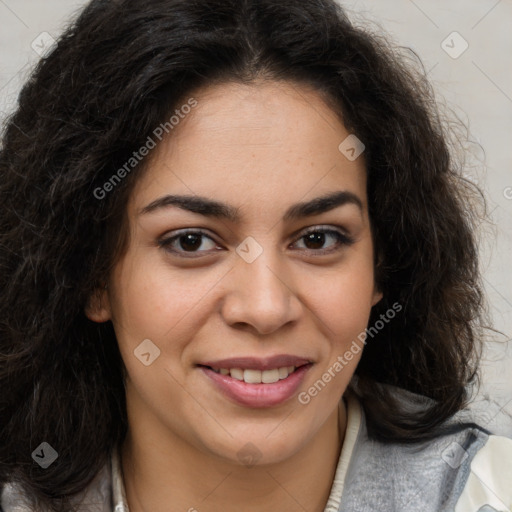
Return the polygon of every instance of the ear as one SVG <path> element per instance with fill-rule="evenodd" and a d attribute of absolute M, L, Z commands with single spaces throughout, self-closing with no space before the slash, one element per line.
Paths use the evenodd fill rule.
<path fill-rule="evenodd" d="M 109 296 L 107 286 L 96 288 L 91 295 L 85 307 L 85 314 L 90 320 L 98 323 L 102 323 L 111 319 L 111 313 Z"/>
<path fill-rule="evenodd" d="M 383 297 L 383 293 L 379 290 L 377 288 L 375 284 L 374 291 L 372 301 L 372 307 L 376 305 Z"/>
<path fill-rule="evenodd" d="M 383 260 L 383 256 L 380 251 L 376 251 L 376 263 L 374 271 L 374 290 L 372 300 L 372 307 L 376 305 L 383 297 L 383 293 L 380 287 L 377 283 L 379 279 L 381 272 Z"/>

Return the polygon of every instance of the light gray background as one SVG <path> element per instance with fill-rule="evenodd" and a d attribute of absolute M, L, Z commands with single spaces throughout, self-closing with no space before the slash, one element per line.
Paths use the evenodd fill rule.
<path fill-rule="evenodd" d="M 356 24 L 370 23 L 372 30 L 383 29 L 398 45 L 412 48 L 421 58 L 440 101 L 455 111 L 469 127 L 470 139 L 482 145 L 472 155 L 466 173 L 468 178 L 478 183 L 486 192 L 493 227 L 485 227 L 486 236 L 480 247 L 486 290 L 494 325 L 504 336 L 494 334 L 488 344 L 482 366 L 483 386 L 475 400 L 474 406 L 482 423 L 497 433 L 512 437 L 512 345 L 509 341 L 512 333 L 512 275 L 509 268 L 512 251 L 512 64 L 512 0 L 340 0 Z M 15 107 L 19 90 L 39 56 L 37 52 L 44 50 L 48 37 L 44 32 L 57 39 L 71 15 L 75 14 L 86 2 L 77 0 L 0 0 L 0 121 Z M 467 44 L 468 49 L 453 59 Z"/>

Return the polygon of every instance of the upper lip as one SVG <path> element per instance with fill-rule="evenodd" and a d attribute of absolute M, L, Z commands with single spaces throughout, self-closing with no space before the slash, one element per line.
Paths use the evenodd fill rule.
<path fill-rule="evenodd" d="M 198 364 L 215 368 L 231 369 L 235 368 L 261 370 L 261 371 L 290 366 L 300 367 L 311 362 L 311 361 L 305 358 L 291 355 L 282 354 L 264 358 L 259 358 L 247 356 L 211 361 L 205 361 Z"/>

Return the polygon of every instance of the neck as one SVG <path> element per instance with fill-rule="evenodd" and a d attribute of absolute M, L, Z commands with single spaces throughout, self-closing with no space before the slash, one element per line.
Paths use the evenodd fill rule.
<path fill-rule="evenodd" d="M 129 431 L 121 449 L 121 463 L 127 500 L 130 512 L 167 512 L 171 509 L 192 512 L 239 511 L 242 504 L 244 512 L 260 512 L 270 510 L 286 510 L 292 512 L 323 512 L 329 496 L 342 446 L 346 427 L 346 406 L 342 399 L 339 405 L 308 443 L 286 460 L 274 464 L 247 466 L 227 462 L 196 448 L 180 438 L 171 439 L 165 447 L 149 440 L 139 432 Z"/>

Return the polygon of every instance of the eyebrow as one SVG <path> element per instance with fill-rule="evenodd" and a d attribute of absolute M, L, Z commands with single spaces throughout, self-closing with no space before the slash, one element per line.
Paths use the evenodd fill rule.
<path fill-rule="evenodd" d="M 241 219 L 239 208 L 205 197 L 193 195 L 165 195 L 153 201 L 140 210 L 139 215 L 148 214 L 160 209 L 175 206 L 181 209 L 205 216 L 228 220 L 234 223 L 239 223 Z M 313 199 L 309 201 L 295 204 L 289 207 L 283 216 L 283 220 L 288 221 L 314 216 L 334 209 L 338 207 L 350 204 L 357 206 L 362 214 L 363 210 L 363 204 L 360 198 L 354 193 L 347 191 L 336 191 Z"/>

